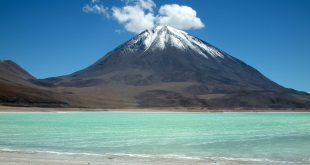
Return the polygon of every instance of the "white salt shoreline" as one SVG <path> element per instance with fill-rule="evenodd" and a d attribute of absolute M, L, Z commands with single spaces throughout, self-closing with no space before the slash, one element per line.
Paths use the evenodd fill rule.
<path fill-rule="evenodd" d="M 48 152 L 34 152 L 32 153 L 16 151 L 0 151 L 0 165 L 57 165 L 120 165 L 188 165 L 194 164 L 197 165 L 279 165 L 296 164 L 289 162 L 273 162 L 269 161 L 247 160 L 242 160 L 225 158 L 217 160 L 218 159 L 191 159 L 185 158 L 163 157 L 153 157 L 132 155 L 128 154 L 120 155 L 110 155 L 88 154 L 67 154 Z M 297 164 L 300 165 L 307 165 L 305 164 Z"/>
<path fill-rule="evenodd" d="M 241 112 L 264 112 L 277 113 L 277 112 L 281 113 L 285 112 L 289 113 L 302 112 L 306 112 L 304 113 L 310 112 L 310 109 L 284 109 L 280 110 L 272 109 L 223 109 L 214 110 L 216 109 L 196 108 L 187 107 L 189 108 L 182 107 L 178 107 L 172 108 L 173 107 L 159 108 L 114 108 L 116 109 L 110 108 L 53 108 L 31 107 L 19 107 L 1 106 L 0 104 L 0 112 L 56 112 L 60 113 L 75 112 L 209 112 L 220 113 Z"/>

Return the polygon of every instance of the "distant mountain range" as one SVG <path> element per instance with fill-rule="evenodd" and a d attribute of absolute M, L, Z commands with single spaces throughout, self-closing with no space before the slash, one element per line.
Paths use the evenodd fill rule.
<path fill-rule="evenodd" d="M 58 106 L 68 106 L 68 104 L 62 101 L 61 95 L 52 91 L 55 89 L 50 89 L 34 84 L 37 80 L 27 72 L 15 63 L 6 59 L 5 61 L 0 61 L 0 105 L 23 106 L 53 106 L 51 107 Z"/>
<path fill-rule="evenodd" d="M 194 107 L 214 109 L 260 109 L 264 108 L 283 109 L 310 108 L 310 97 L 308 93 L 285 88 L 270 80 L 250 66 L 207 43 L 180 30 L 167 26 L 159 26 L 152 30 L 146 30 L 110 52 L 95 63 L 87 68 L 68 75 L 40 80 L 36 79 L 13 62 L 5 61 L 0 61 L 0 103 L 5 105 L 24 106 L 41 106 L 119 108 L 169 107 Z"/>

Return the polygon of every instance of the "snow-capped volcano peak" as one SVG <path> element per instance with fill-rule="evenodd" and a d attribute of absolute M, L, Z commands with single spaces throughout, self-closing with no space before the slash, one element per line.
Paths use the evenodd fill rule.
<path fill-rule="evenodd" d="M 219 57 L 220 58 L 224 58 L 224 55 L 218 50 L 210 45 L 207 44 L 199 39 L 194 37 L 183 31 L 177 29 L 170 26 L 158 26 L 151 30 L 147 30 L 141 33 L 137 36 L 128 42 L 125 46 L 124 51 L 128 52 L 133 52 L 138 50 L 141 51 L 148 51 L 163 50 L 167 48 L 172 47 L 178 49 L 182 51 L 193 52 L 197 53 L 207 58 L 211 57 L 215 58 Z"/>

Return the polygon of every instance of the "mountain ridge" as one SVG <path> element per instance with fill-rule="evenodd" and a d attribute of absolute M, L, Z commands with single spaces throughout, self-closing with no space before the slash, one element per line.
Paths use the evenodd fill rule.
<path fill-rule="evenodd" d="M 32 80 L 30 79 L 35 79 L 34 77 L 18 65 L 14 62 L 10 60 L 1 60 L 0 63 L 0 80 L 5 81 L 12 82 L 20 80 L 25 81 Z"/>
<path fill-rule="evenodd" d="M 21 67 L 14 62 L 10 60 L 1 60 L 0 63 L 0 105 L 17 106 L 39 106 L 48 107 L 61 106 L 59 107 L 67 106 L 67 103 L 63 102 L 60 95 L 56 93 L 49 89 L 39 86 L 34 83 L 36 81 L 35 77 L 30 74 Z"/>
<path fill-rule="evenodd" d="M 68 75 L 40 80 L 35 80 L 31 82 L 38 86 L 54 91 L 63 97 L 68 106 L 85 107 L 116 108 L 120 108 L 131 107 L 135 108 L 152 107 L 200 107 L 214 109 L 225 109 L 230 108 L 235 109 L 242 108 L 246 109 L 269 108 L 279 109 L 284 108 L 310 108 L 310 95 L 290 89 L 285 88 L 270 80 L 254 68 L 236 58 L 204 41 L 172 27 L 166 26 L 159 26 L 151 30 L 147 30 L 143 32 L 117 47 L 93 64 L 86 68 Z"/>

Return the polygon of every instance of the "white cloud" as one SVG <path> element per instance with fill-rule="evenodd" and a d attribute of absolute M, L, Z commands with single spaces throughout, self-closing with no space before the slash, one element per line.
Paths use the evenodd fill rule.
<path fill-rule="evenodd" d="M 148 0 L 140 0 L 134 5 L 128 5 L 124 7 L 121 8 L 117 7 L 112 7 L 112 14 L 115 19 L 120 23 L 124 25 L 126 30 L 131 32 L 138 33 L 142 32 L 144 30 L 153 28 L 155 25 L 155 17 L 151 9 L 152 9 L 155 4 L 153 4 L 149 3 L 154 1 Z"/>
<path fill-rule="evenodd" d="M 153 8 L 157 6 L 156 5 L 152 0 L 139 0 L 137 1 L 137 5 L 138 5 L 142 8 L 150 11 L 153 12 Z"/>
<path fill-rule="evenodd" d="M 181 6 L 177 4 L 168 4 L 161 6 L 159 10 L 157 16 L 154 12 L 156 5 L 153 0 L 120 0 L 125 2 L 125 6 L 121 7 L 112 7 L 111 10 L 103 5 L 100 0 L 92 0 L 90 4 L 88 4 L 83 7 L 83 11 L 87 13 L 91 13 L 102 14 L 108 17 L 112 15 L 114 19 L 124 26 L 125 29 L 130 32 L 139 33 L 147 29 L 151 29 L 158 25 L 168 25 L 182 30 L 195 29 L 203 28 L 204 26 L 200 18 L 197 17 L 197 12 L 192 8 L 188 6 Z"/>
<path fill-rule="evenodd" d="M 197 14 L 195 10 L 190 7 L 186 6 L 181 6 L 177 4 L 172 4 L 170 5 L 164 5 L 160 7 L 159 11 L 158 24 L 163 25 L 167 25 L 172 26 L 179 29 L 185 30 L 192 29 L 197 29 L 205 27 L 200 18 L 197 17 Z"/>
<path fill-rule="evenodd" d="M 138 6 L 142 8 L 143 9 L 150 10 L 148 11 L 153 11 L 153 8 L 157 6 L 156 5 L 153 1 L 154 0 L 123 0 L 121 1 L 125 1 L 127 7 L 128 6 Z"/>
<path fill-rule="evenodd" d="M 104 6 L 101 2 L 102 1 L 96 0 L 92 0 L 90 3 L 85 5 L 82 9 L 83 12 L 88 13 L 102 14 L 108 17 L 109 16 L 108 12 L 109 8 Z"/>

